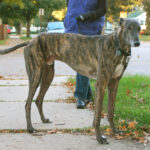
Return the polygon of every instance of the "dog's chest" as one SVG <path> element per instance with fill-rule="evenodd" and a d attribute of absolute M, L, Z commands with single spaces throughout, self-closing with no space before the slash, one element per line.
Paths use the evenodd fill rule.
<path fill-rule="evenodd" d="M 113 78 L 117 78 L 121 76 L 124 70 L 125 66 L 125 62 L 124 58 L 125 60 L 124 56 L 118 65 L 117 65 L 112 77 Z"/>

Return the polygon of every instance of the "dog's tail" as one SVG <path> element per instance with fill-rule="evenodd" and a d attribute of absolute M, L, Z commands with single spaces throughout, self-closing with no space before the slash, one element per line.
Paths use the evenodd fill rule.
<path fill-rule="evenodd" d="M 1 50 L 0 51 L 0 55 L 6 54 L 14 51 L 21 47 L 23 47 L 27 45 L 28 45 L 29 41 L 16 45 L 13 47 Z"/>

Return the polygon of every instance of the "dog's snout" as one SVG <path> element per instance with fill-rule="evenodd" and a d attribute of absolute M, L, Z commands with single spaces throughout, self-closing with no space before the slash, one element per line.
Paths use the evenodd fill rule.
<path fill-rule="evenodd" d="M 134 42 L 134 46 L 136 47 L 140 46 L 140 42 L 139 41 L 135 41 L 137 42 Z"/>

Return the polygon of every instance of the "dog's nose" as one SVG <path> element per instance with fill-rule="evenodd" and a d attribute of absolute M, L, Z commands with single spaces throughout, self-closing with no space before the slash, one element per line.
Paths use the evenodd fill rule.
<path fill-rule="evenodd" d="M 134 46 L 136 47 L 140 46 L 140 42 L 139 41 L 135 41 L 137 42 L 134 42 Z"/>

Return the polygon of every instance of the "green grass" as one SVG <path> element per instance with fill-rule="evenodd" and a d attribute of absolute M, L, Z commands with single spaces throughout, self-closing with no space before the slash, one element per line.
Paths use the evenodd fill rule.
<path fill-rule="evenodd" d="M 131 77 L 123 77 L 120 83 L 116 100 L 116 117 L 114 117 L 118 120 L 120 118 L 126 120 L 135 120 L 137 121 L 139 126 L 149 125 L 150 123 L 150 77 L 142 76 L 135 76 Z M 140 99 L 143 99 L 143 102 L 140 102 Z"/>
<path fill-rule="evenodd" d="M 6 40 L 0 40 L 0 45 L 1 45 L 5 44 Z"/>
<path fill-rule="evenodd" d="M 128 122 L 136 120 L 138 122 L 137 127 L 141 128 L 142 126 L 146 127 L 146 129 L 150 128 L 150 77 L 145 76 L 141 76 L 135 75 L 137 76 L 127 76 L 122 78 L 119 85 L 118 90 L 115 107 L 115 116 L 114 118 L 117 123 L 119 119 L 124 120 L 125 120 Z M 103 111 L 106 112 L 107 112 L 107 106 L 108 102 L 107 97 L 107 89 L 105 95 L 104 100 Z M 91 86 L 93 93 L 93 97 L 95 97 L 95 80 L 91 80 Z"/>
<path fill-rule="evenodd" d="M 140 40 L 141 41 L 149 41 L 150 43 L 150 35 L 141 35 L 139 36 Z"/>
<path fill-rule="evenodd" d="M 33 38 L 31 37 L 21 37 L 19 38 L 25 41 L 31 40 Z"/>

